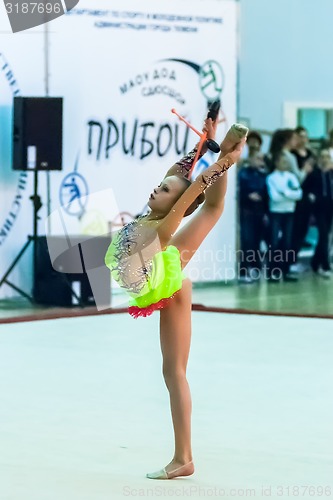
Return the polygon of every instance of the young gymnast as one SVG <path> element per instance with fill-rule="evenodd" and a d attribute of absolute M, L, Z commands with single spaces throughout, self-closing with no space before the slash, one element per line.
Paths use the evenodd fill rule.
<path fill-rule="evenodd" d="M 170 479 L 180 476 L 188 476 L 194 473 L 191 444 L 191 415 L 192 407 L 190 391 L 186 376 L 186 371 L 191 339 L 191 282 L 183 273 L 184 268 L 190 260 L 202 242 L 219 219 L 223 211 L 227 184 L 227 170 L 239 160 L 245 142 L 248 129 L 241 125 L 233 125 L 220 145 L 221 152 L 217 161 L 191 182 L 186 177 L 190 171 L 197 152 L 198 144 L 191 152 L 170 168 L 161 183 L 150 196 L 148 204 L 150 211 L 121 228 L 114 236 L 105 257 L 105 263 L 110 268 L 112 276 L 127 292 L 131 298 L 129 312 L 133 317 L 146 316 L 159 309 L 160 313 L 160 341 L 163 360 L 163 375 L 169 394 L 175 441 L 174 457 L 166 467 L 159 471 L 147 474 L 149 479 Z M 209 139 L 214 140 L 218 121 L 206 118 L 203 130 Z M 184 216 L 191 214 L 201 203 L 202 206 L 186 225 L 175 234 Z M 206 152 L 207 147 L 203 146 L 200 156 Z"/>

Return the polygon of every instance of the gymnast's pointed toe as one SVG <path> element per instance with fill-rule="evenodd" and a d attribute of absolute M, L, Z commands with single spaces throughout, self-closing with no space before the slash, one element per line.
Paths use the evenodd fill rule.
<path fill-rule="evenodd" d="M 168 475 L 165 469 L 161 469 L 161 470 L 146 474 L 146 477 L 150 479 L 168 479 Z"/>
<path fill-rule="evenodd" d="M 188 462 L 188 463 L 176 468 L 166 472 L 166 468 L 163 469 L 155 472 L 146 474 L 146 477 L 152 479 L 172 479 L 181 476 L 188 476 L 193 474 L 194 472 L 194 466 L 193 461 Z"/>
<path fill-rule="evenodd" d="M 237 135 L 240 139 L 244 137 L 248 134 L 249 130 L 245 125 L 238 123 L 234 123 L 231 128 Z"/>

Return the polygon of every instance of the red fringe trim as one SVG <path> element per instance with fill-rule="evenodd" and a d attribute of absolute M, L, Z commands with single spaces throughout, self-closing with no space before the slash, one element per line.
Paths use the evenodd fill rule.
<path fill-rule="evenodd" d="M 134 318 L 136 319 L 139 317 L 146 317 L 151 315 L 154 311 L 159 310 L 167 306 L 172 298 L 173 298 L 175 294 L 174 293 L 171 297 L 162 299 L 158 302 L 150 305 L 144 308 L 142 308 L 135 306 L 130 306 L 128 309 L 129 314 Z"/>

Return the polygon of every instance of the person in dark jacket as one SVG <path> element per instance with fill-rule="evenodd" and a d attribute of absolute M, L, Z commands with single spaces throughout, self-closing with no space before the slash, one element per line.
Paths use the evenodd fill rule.
<path fill-rule="evenodd" d="M 314 160 L 315 156 L 314 152 L 309 148 L 309 139 L 307 129 L 299 125 L 295 130 L 296 138 L 295 144 L 295 148 L 291 150 L 291 153 L 294 154 L 297 160 L 299 170 L 303 170 L 304 167 L 309 160 Z"/>
<path fill-rule="evenodd" d="M 297 256 L 303 245 L 308 231 L 312 214 L 312 205 L 310 200 L 304 195 L 302 199 L 297 202 L 294 217 L 294 223 L 292 245 L 294 252 L 293 264 L 297 264 Z M 295 149 L 291 151 L 295 156 L 297 160 L 299 170 L 304 172 L 305 176 L 302 180 L 302 185 L 306 181 L 307 177 L 313 170 L 316 159 L 315 155 L 312 150 L 308 147 L 309 143 L 307 130 L 303 127 L 299 126 L 295 130 L 297 141 Z"/>
<path fill-rule="evenodd" d="M 248 134 L 247 144 L 249 153 L 248 157 L 243 160 L 238 175 L 239 196 L 240 232 L 240 247 L 241 247 L 239 276 L 240 281 L 251 283 L 255 279 L 259 277 L 262 266 L 262 260 L 260 252 L 260 244 L 264 237 L 264 218 L 268 211 L 268 196 L 266 182 L 267 171 L 265 163 L 260 154 L 260 150 L 262 143 L 262 139 L 259 133 L 253 131 Z"/>
<path fill-rule="evenodd" d="M 311 262 L 311 266 L 314 272 L 327 279 L 331 277 L 330 251 L 329 238 L 332 227 L 333 215 L 333 164 L 328 149 L 323 149 L 320 153 L 317 165 L 313 172 L 309 175 L 304 184 L 304 192 L 313 204 L 313 209 L 318 230 L 318 240 L 314 254 Z"/>

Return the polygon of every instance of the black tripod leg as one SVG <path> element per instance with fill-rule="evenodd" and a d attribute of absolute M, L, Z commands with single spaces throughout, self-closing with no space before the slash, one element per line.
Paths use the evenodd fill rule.
<path fill-rule="evenodd" d="M 5 283 L 12 288 L 17 291 L 23 296 L 32 302 L 33 302 L 33 298 L 23 291 L 18 287 L 7 280 L 7 278 L 10 274 L 13 269 L 16 265 L 27 249 L 32 241 L 33 241 L 31 237 L 30 236 L 28 240 L 25 244 L 6 272 L 4 276 L 1 279 L 0 283 L 0 287 Z"/>
<path fill-rule="evenodd" d="M 32 240 L 30 239 L 28 239 L 28 240 L 19 253 L 13 262 L 8 269 L 5 274 L 1 279 L 0 283 L 0 287 L 5 281 L 6 283 L 7 278 L 22 256 L 28 247 Z"/>
<path fill-rule="evenodd" d="M 6 279 L 5 283 L 12 288 L 18 292 L 24 297 L 28 299 L 31 303 L 34 303 L 34 301 L 32 297 L 28 295 L 28 294 L 18 287 L 9 281 L 7 280 Z"/>

